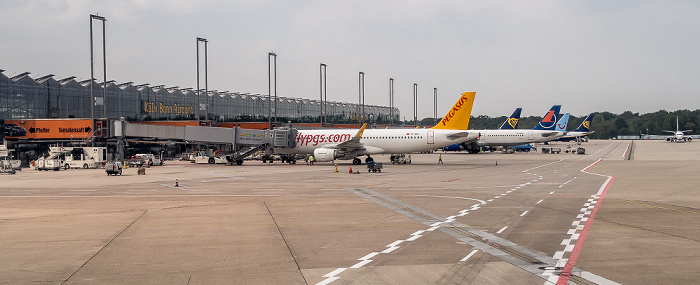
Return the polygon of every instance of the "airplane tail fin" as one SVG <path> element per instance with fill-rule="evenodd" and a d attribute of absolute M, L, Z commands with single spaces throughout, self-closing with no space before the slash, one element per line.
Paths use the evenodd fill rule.
<path fill-rule="evenodd" d="M 570 115 L 569 113 L 565 113 L 557 123 L 556 126 L 555 130 L 558 131 L 562 132 L 566 132 L 566 127 L 567 127 Z"/>
<path fill-rule="evenodd" d="M 592 113 L 587 116 L 577 129 L 574 130 L 574 132 L 590 132 L 590 125 L 592 120 L 593 114 L 594 113 Z"/>
<path fill-rule="evenodd" d="M 554 105 L 545 115 L 533 129 L 534 130 L 555 130 L 557 120 L 559 119 L 560 115 L 560 111 L 561 105 Z"/>
<path fill-rule="evenodd" d="M 520 117 L 522 108 L 516 108 L 514 112 L 512 114 L 502 125 L 499 129 L 516 129 L 519 122 Z"/>
<path fill-rule="evenodd" d="M 448 129 L 467 130 L 472 110 L 474 100 L 476 92 L 464 92 L 459 99 L 438 124 L 430 129 Z"/>

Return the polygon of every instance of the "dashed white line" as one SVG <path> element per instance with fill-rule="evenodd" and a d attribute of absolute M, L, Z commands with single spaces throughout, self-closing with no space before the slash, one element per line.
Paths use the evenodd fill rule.
<path fill-rule="evenodd" d="M 466 256 L 462 259 L 461 258 L 460 262 L 463 262 L 467 260 L 471 257 L 476 253 L 479 251 L 477 250 L 476 249 L 472 251 Z"/>
<path fill-rule="evenodd" d="M 505 226 L 498 231 L 496 232 L 499 234 L 503 232 L 504 230 L 508 228 L 508 226 Z"/>
<path fill-rule="evenodd" d="M 543 199 L 539 200 L 536 204 L 540 204 L 539 203 L 543 202 Z"/>
<path fill-rule="evenodd" d="M 520 215 L 521 217 L 527 214 L 528 212 L 529 211 L 525 211 Z"/>

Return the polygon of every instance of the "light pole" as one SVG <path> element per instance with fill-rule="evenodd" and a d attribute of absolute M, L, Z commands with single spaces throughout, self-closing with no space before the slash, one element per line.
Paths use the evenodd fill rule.
<path fill-rule="evenodd" d="M 322 128 L 326 123 L 327 125 L 327 117 L 326 119 L 327 113 L 327 88 L 326 73 L 327 65 L 321 62 L 320 67 L 320 99 L 322 103 L 321 112 L 321 117 L 320 119 Z"/>
<path fill-rule="evenodd" d="M 437 108 L 437 88 L 434 88 L 434 125 L 437 125 L 437 115 L 438 117 Z"/>
<path fill-rule="evenodd" d="M 268 113 L 268 118 L 269 124 L 268 129 L 272 130 L 272 113 L 273 107 L 270 101 L 272 101 L 272 90 L 273 92 L 272 83 L 273 83 L 272 79 L 273 75 L 274 75 L 274 110 L 275 122 L 277 121 L 276 112 L 277 98 L 276 87 L 276 59 L 277 55 L 273 52 L 269 52 L 268 55 L 268 83 L 269 87 Z M 274 68 L 274 73 L 272 72 L 271 68 Z"/>
<path fill-rule="evenodd" d="M 414 83 L 414 96 L 413 100 L 414 118 L 414 123 L 417 127 L 418 126 L 417 115 L 417 92 L 418 88 L 416 83 Z"/>
<path fill-rule="evenodd" d="M 91 72 L 91 77 L 90 90 L 92 102 L 91 103 L 91 114 L 93 122 L 93 131 L 94 133 L 95 122 L 94 124 L 96 99 L 94 95 L 94 68 L 93 35 L 93 20 L 98 20 L 102 21 L 103 29 L 103 70 L 104 74 L 103 85 L 104 83 L 102 103 L 103 107 L 103 114 L 105 118 L 107 117 L 106 108 L 106 49 L 105 42 L 106 44 L 105 26 L 106 18 L 98 15 L 94 15 L 90 14 L 90 50 Z"/>
<path fill-rule="evenodd" d="M 390 77 L 389 82 L 390 82 L 389 89 L 390 117 L 389 124 L 390 126 L 393 125 L 393 108 L 394 84 L 394 79 Z"/>
<path fill-rule="evenodd" d="M 359 72 L 359 86 L 358 84 L 359 90 L 359 103 L 361 107 L 361 119 L 360 124 L 364 123 L 364 77 L 365 73 L 363 72 Z"/>
<path fill-rule="evenodd" d="M 200 59 L 199 48 L 200 42 L 203 42 L 205 45 L 205 95 L 207 98 L 205 98 L 205 121 L 207 120 L 208 114 L 208 99 L 207 93 L 208 89 L 207 70 L 207 46 L 208 40 L 204 38 L 198 37 L 196 38 L 197 68 L 197 96 L 195 112 L 196 112 L 195 116 L 198 121 L 200 121 L 199 112 L 202 108 L 200 101 L 201 90 L 199 82 L 200 76 L 200 70 L 199 57 Z"/>

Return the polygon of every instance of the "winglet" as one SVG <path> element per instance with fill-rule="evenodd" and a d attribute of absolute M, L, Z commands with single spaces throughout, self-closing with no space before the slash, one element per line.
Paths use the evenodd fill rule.
<path fill-rule="evenodd" d="M 460 98 L 437 125 L 430 129 L 446 129 L 467 130 L 470 119 L 471 114 L 475 96 L 475 92 L 464 92 Z"/>
<path fill-rule="evenodd" d="M 364 131 L 367 125 L 367 123 L 364 123 L 360 130 L 358 132 L 355 136 L 355 138 L 361 138 Z"/>

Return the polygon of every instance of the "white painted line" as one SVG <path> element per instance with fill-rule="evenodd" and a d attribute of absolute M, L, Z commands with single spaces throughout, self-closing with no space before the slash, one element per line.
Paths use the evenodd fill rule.
<path fill-rule="evenodd" d="M 398 246 L 393 246 L 395 247 L 391 247 L 381 252 L 382 253 L 390 253 L 399 248 L 401 247 Z"/>
<path fill-rule="evenodd" d="M 364 260 L 360 262 L 359 262 L 356 264 L 350 267 L 350 268 L 355 269 L 359 268 L 373 261 L 371 260 Z"/>
<path fill-rule="evenodd" d="M 529 211 L 525 211 L 520 215 L 521 217 L 527 214 L 528 212 Z"/>
<path fill-rule="evenodd" d="M 403 242 L 405 240 L 398 240 L 386 246 L 387 247 L 394 247 Z"/>
<path fill-rule="evenodd" d="M 536 204 L 540 204 L 539 203 L 543 202 L 543 199 L 539 200 Z"/>
<path fill-rule="evenodd" d="M 412 236 L 419 235 L 425 232 L 425 230 L 420 230 L 418 231 L 417 231 L 411 234 Z M 453 216 L 447 219 L 453 218 L 455 217 Z"/>
<path fill-rule="evenodd" d="M 339 268 L 327 274 L 322 276 L 323 277 L 327 278 L 336 277 L 334 276 L 343 272 L 349 268 Z"/>
<path fill-rule="evenodd" d="M 369 254 L 367 254 L 367 255 L 363 257 L 358 259 L 359 260 L 366 260 L 370 259 L 375 256 L 381 253 L 379 252 L 373 252 Z"/>
<path fill-rule="evenodd" d="M 504 230 L 508 228 L 508 226 L 505 226 L 498 231 L 496 232 L 499 234 L 503 232 Z"/>
<path fill-rule="evenodd" d="M 549 193 L 550 195 L 556 192 L 554 191 L 553 191 Z"/>
<path fill-rule="evenodd" d="M 459 261 L 463 262 L 467 260 L 471 257 L 476 253 L 479 251 L 475 249 L 475 250 L 472 251 L 466 256 L 462 259 Z"/>
<path fill-rule="evenodd" d="M 413 241 L 423 236 L 421 235 L 415 235 L 407 239 L 405 240 L 407 241 Z"/>

